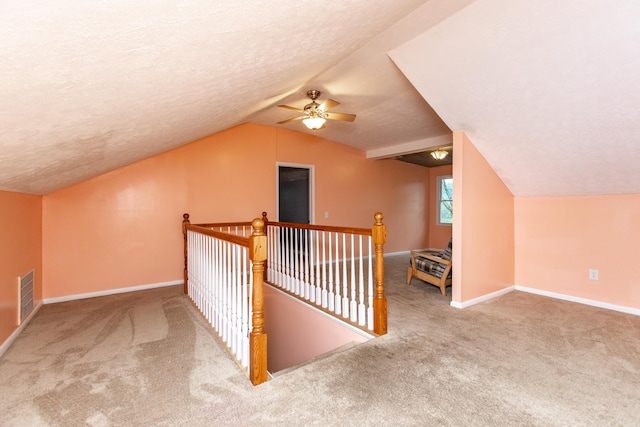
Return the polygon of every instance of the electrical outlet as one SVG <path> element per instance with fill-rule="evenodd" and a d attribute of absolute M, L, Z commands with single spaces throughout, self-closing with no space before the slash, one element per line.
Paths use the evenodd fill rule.
<path fill-rule="evenodd" d="M 589 269 L 589 279 L 595 281 L 599 280 L 599 270 L 595 269 Z"/>

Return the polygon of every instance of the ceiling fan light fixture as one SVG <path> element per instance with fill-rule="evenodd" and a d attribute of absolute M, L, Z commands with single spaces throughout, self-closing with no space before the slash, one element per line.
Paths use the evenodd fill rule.
<path fill-rule="evenodd" d="M 302 121 L 305 126 L 309 129 L 314 131 L 320 129 L 325 125 L 326 119 L 322 117 L 318 116 L 309 116 L 311 117 L 304 118 Z"/>
<path fill-rule="evenodd" d="M 436 160 L 443 160 L 448 154 L 448 152 L 442 149 L 437 149 L 437 150 L 430 152 L 431 156 Z"/>
<path fill-rule="evenodd" d="M 341 103 L 331 99 L 327 99 L 321 103 L 315 102 L 320 95 L 320 91 L 314 90 L 309 90 L 306 95 L 311 99 L 311 103 L 305 105 L 303 109 L 298 108 L 285 105 L 277 105 L 280 107 L 301 112 L 302 115 L 278 122 L 279 125 L 301 120 L 308 129 L 315 131 L 324 128 L 327 120 L 332 120 L 352 122 L 356 119 L 356 115 L 352 114 L 328 112 Z"/>

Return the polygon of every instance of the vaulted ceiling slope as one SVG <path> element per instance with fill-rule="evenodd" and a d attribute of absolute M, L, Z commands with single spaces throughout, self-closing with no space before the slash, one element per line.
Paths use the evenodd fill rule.
<path fill-rule="evenodd" d="M 640 110 L 640 3 L 635 0 L 398 0 L 390 1 L 344 0 L 319 4 L 295 0 L 270 1 L 246 0 L 151 2 L 61 0 L 57 2 L 1 2 L 0 7 L 0 158 L 0 190 L 45 194 L 245 122 L 272 125 L 292 116 L 275 105 L 286 104 L 301 107 L 308 102 L 306 90 L 317 89 L 341 104 L 332 111 L 357 114 L 356 122 L 331 122 L 317 135 L 365 150 L 370 158 L 404 154 L 449 142 L 451 129 L 465 131 L 515 195 L 543 195 L 640 193 L 640 120 L 636 119 Z M 309 133 L 299 121 L 280 126 Z"/>
<path fill-rule="evenodd" d="M 640 2 L 633 0 L 604 1 L 600 0 L 477 0 L 453 16 L 390 52 L 390 56 L 422 95 L 450 128 L 464 130 L 513 193 L 518 196 L 640 193 L 640 24 Z"/>
<path fill-rule="evenodd" d="M 427 2 L 434 11 L 424 25 L 433 25 L 456 10 L 444 0 L 400 0 L 388 1 L 349 0 L 318 3 L 295 0 L 270 1 L 246 0 L 188 0 L 179 2 L 62 0 L 55 2 L 2 2 L 0 10 L 0 106 L 0 190 L 44 194 L 248 121 L 272 125 L 288 116 L 275 105 L 301 100 L 308 89 L 318 89 L 342 103 L 339 110 L 358 114 L 357 125 L 349 129 L 348 123 L 336 123 L 337 133 L 322 136 L 365 149 L 398 142 L 398 138 L 421 139 L 449 131 L 390 60 L 385 52 L 414 36 L 423 28 L 410 21 L 407 35 L 394 25 Z M 352 60 L 360 68 L 385 62 L 384 70 L 370 69 L 364 80 L 349 74 L 349 55 L 360 52 L 361 57 Z M 397 45 L 385 45 L 378 37 L 386 31 L 396 32 Z M 376 123 L 370 110 L 385 111 L 378 124 L 379 136 L 364 123 Z M 368 50 L 376 59 L 359 50 L 374 40 L 378 40 L 380 50 Z M 413 121 L 415 126 L 395 134 L 396 119 L 399 126 Z M 342 65 L 335 77 L 322 77 L 327 70 Z M 453 5 L 466 5 L 470 0 L 453 0 Z M 288 127 L 303 130 L 298 121 Z M 404 101 L 395 98 L 393 91 L 398 91 Z"/>

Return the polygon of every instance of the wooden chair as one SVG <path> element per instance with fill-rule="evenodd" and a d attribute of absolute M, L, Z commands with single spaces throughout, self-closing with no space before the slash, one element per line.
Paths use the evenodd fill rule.
<path fill-rule="evenodd" d="M 446 296 L 446 287 L 452 284 L 451 272 L 452 264 L 452 240 L 450 239 L 447 247 L 443 250 L 411 251 L 411 264 L 408 268 L 407 279 L 407 285 L 410 285 L 412 278 L 415 277 L 423 281 L 436 286 L 440 288 L 442 295 Z"/>

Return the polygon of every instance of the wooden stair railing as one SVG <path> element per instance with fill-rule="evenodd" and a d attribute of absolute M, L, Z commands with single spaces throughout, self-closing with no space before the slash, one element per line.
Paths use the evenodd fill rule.
<path fill-rule="evenodd" d="M 266 280 L 265 273 L 269 271 L 269 283 L 318 308 L 357 327 L 382 335 L 387 333 L 387 302 L 384 292 L 384 270 L 383 247 L 386 241 L 386 228 L 383 222 L 383 215 L 379 212 L 374 215 L 375 221 L 371 229 L 270 222 L 265 211 L 261 217 L 250 222 L 235 222 L 191 225 L 187 212 L 183 216 L 182 228 L 184 240 L 184 290 L 209 322 L 234 358 L 238 360 L 225 336 L 218 329 L 219 318 L 211 319 L 212 302 L 204 300 L 203 292 L 196 290 L 196 295 L 191 294 L 190 276 L 205 270 L 206 280 L 197 279 L 199 285 L 230 276 L 237 275 L 233 286 L 245 285 L 247 278 L 236 270 L 231 272 L 227 271 L 212 276 L 210 266 L 203 267 L 203 263 L 214 262 L 214 254 L 229 256 L 228 252 L 218 252 L 207 246 L 204 254 L 189 253 L 190 246 L 189 235 L 210 237 L 223 244 L 232 244 L 246 248 L 251 267 L 251 304 L 249 316 L 251 323 L 250 331 L 247 336 L 249 360 L 247 373 L 254 386 L 267 381 L 267 337 L 264 326 L 264 302 L 263 285 Z M 281 245 L 282 239 L 295 236 L 293 246 Z M 190 272 L 191 257 L 204 256 L 212 259 L 199 259 Z M 278 281 L 278 276 L 287 283 L 296 282 L 297 288 L 289 288 Z M 362 236 L 367 236 L 369 241 L 363 250 Z M 226 259 L 217 269 L 223 269 L 228 267 Z M 363 266 L 365 258 L 368 264 L 368 271 Z M 298 268 L 304 262 L 310 263 L 303 266 L 303 271 Z M 367 276 L 367 286 L 365 287 L 363 276 Z M 286 265 L 275 266 L 284 260 Z M 315 287 L 314 292 L 309 293 L 310 287 Z M 326 232 L 329 243 L 324 242 Z M 338 249 L 342 249 L 342 258 L 338 253 Z M 375 269 L 371 262 L 375 256 Z M 347 246 L 351 253 L 347 257 Z M 337 237 L 342 236 L 342 244 Z M 350 236 L 349 244 L 345 236 Z M 359 235 L 359 243 L 354 239 Z"/>
<path fill-rule="evenodd" d="M 387 302 L 384 292 L 384 259 L 383 247 L 386 241 L 386 227 L 383 223 L 383 215 L 379 212 L 374 215 L 375 221 L 371 229 L 275 222 L 269 222 L 264 211 L 262 220 L 266 223 L 269 248 L 267 263 L 268 269 L 267 282 L 283 290 L 291 295 L 359 328 L 382 335 L 387 333 Z M 368 236 L 372 241 L 366 257 L 360 252 L 352 250 L 359 243 L 353 240 L 353 236 Z M 372 282 L 366 286 L 362 282 L 363 259 L 367 259 L 371 271 L 367 278 Z M 355 271 L 359 271 L 359 283 L 355 285 Z M 375 271 L 370 261 L 375 255 Z M 358 249 L 362 252 L 362 239 Z M 375 275 L 375 288 L 371 277 Z M 358 260 L 358 264 L 353 263 L 355 256 Z M 350 240 L 346 240 L 344 236 L 349 236 Z M 362 299 L 367 299 L 366 305 Z M 339 248 L 343 253 L 338 254 Z M 347 246 L 351 252 L 347 253 Z M 365 323 L 363 317 L 368 319 Z"/>
<path fill-rule="evenodd" d="M 213 328 L 232 356 L 243 367 L 246 354 L 243 340 L 247 340 L 249 356 L 248 376 L 255 386 L 267 381 L 267 335 L 264 330 L 264 305 L 263 286 L 266 255 L 266 238 L 264 221 L 258 217 L 251 223 L 200 224 L 191 225 L 188 214 L 184 213 L 182 225 L 184 241 L 184 291 L 191 299 Z M 189 238 L 190 232 L 216 239 L 218 245 L 231 244 L 246 248 L 251 267 L 251 307 L 242 307 L 242 304 L 248 304 L 248 297 L 244 293 L 247 277 L 239 271 L 241 261 L 228 261 L 232 253 L 223 248 L 219 251 L 212 249 L 212 243 L 208 243 L 203 254 L 189 254 L 190 245 Z M 207 289 L 206 296 L 199 292 L 197 296 L 190 294 L 190 275 L 199 274 L 200 271 L 205 271 L 203 280 L 197 279 L 206 286 L 216 281 L 228 282 L 212 285 L 223 289 Z M 214 253 L 224 261 L 216 268 L 200 266 L 189 272 L 190 257 L 201 256 L 205 258 L 200 262 L 215 263 Z M 252 227 L 252 234 L 248 237 L 217 230 L 228 226 L 237 227 Z M 230 298 L 218 305 L 206 299 L 216 292 L 218 297 L 225 295 Z M 250 333 L 244 334 L 246 323 L 238 318 L 245 315 L 245 309 L 251 321 Z M 239 338 L 228 337 L 234 327 Z M 230 266 L 233 271 L 220 271 Z M 220 327 L 222 317 L 226 324 Z M 228 320 L 231 316 L 236 320 Z M 230 277 L 232 284 L 228 283 Z M 216 269 L 216 274 L 211 273 Z M 217 310 L 216 314 L 210 313 Z M 238 352 L 242 357 L 238 358 Z"/>

